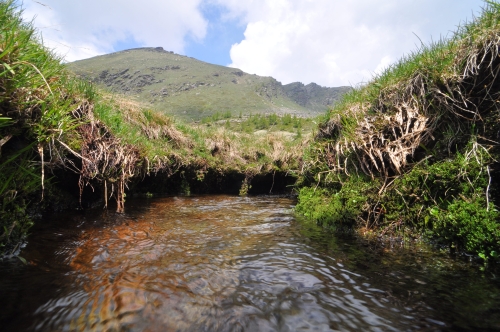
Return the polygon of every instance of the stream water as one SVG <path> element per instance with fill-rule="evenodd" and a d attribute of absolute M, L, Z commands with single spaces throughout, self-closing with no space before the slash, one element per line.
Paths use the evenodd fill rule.
<path fill-rule="evenodd" d="M 203 196 L 128 200 L 126 214 L 95 211 L 54 216 L 38 223 L 21 254 L 27 264 L 18 259 L 0 262 L 0 330 L 5 331 L 336 331 L 424 331 L 500 330 L 500 281 L 492 271 L 416 247 L 377 249 L 350 238 L 326 235 L 321 229 L 293 216 L 293 199 L 276 197 Z"/>

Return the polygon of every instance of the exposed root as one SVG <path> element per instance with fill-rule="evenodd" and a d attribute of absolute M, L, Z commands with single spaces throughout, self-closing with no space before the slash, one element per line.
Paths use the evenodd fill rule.
<path fill-rule="evenodd" d="M 117 203 L 117 212 L 124 212 L 125 188 L 128 180 L 134 176 L 136 172 L 136 165 L 139 158 L 139 154 L 138 149 L 130 145 L 124 144 L 117 138 L 110 134 L 105 125 L 93 117 L 93 105 L 85 102 L 72 112 L 75 117 L 84 120 L 84 124 L 80 125 L 78 129 L 82 139 L 81 154 L 81 163 L 79 186 L 81 195 L 84 187 L 94 180 L 99 182 L 103 182 L 107 190 L 107 183 L 111 183 L 112 188 L 112 192 Z M 107 205 L 107 197 L 105 201 Z"/>
<path fill-rule="evenodd" d="M 482 122 L 484 110 L 489 111 L 488 107 L 496 107 L 500 96 L 500 82 L 498 78 L 500 70 L 500 36 L 494 35 L 479 46 L 471 47 L 464 47 L 463 52 L 467 53 L 465 69 L 462 73 L 458 73 L 460 55 L 457 57 L 456 74 L 443 78 L 443 82 L 436 84 L 433 77 L 421 72 L 415 72 L 411 79 L 382 90 L 375 104 L 363 103 L 350 105 L 344 113 L 334 116 L 320 128 L 317 139 L 334 139 L 327 146 L 325 153 L 330 169 L 335 172 L 341 171 L 347 174 L 350 162 L 368 175 L 373 176 L 393 174 L 404 174 L 408 169 L 416 150 L 434 140 L 448 129 L 460 134 L 465 123 Z M 354 125 L 346 123 L 346 118 L 356 121 Z M 467 44 L 466 40 L 460 42 Z"/>

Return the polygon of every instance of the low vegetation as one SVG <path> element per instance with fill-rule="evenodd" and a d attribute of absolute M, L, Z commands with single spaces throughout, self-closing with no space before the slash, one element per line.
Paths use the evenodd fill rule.
<path fill-rule="evenodd" d="M 59 142 L 73 140 L 75 121 L 70 112 L 80 103 L 79 98 L 84 95 L 84 83 L 75 83 L 65 74 L 59 59 L 37 42 L 32 25 L 21 21 L 20 14 L 11 2 L 0 2 L 0 91 L 0 152 L 0 242 L 2 246 L 19 244 L 19 240 L 27 231 L 33 222 L 26 214 L 26 207 L 31 203 L 37 203 L 41 201 L 44 190 L 48 182 L 42 164 L 55 169 L 64 165 L 64 148 Z"/>
<path fill-rule="evenodd" d="M 296 138 L 301 138 L 303 134 L 312 133 L 316 128 L 318 122 L 319 122 L 318 118 L 304 118 L 289 114 L 280 115 L 274 114 L 262 114 L 258 113 L 254 115 L 243 116 L 241 113 L 238 117 L 233 117 L 230 112 L 222 113 L 217 112 L 213 115 L 202 119 L 201 123 L 207 127 L 214 126 L 222 126 L 233 131 L 243 133 L 254 133 L 257 131 L 284 132 L 295 135 Z"/>
<path fill-rule="evenodd" d="M 400 60 L 370 82 L 347 94 L 341 103 L 329 112 L 321 124 L 314 142 L 305 154 L 305 164 L 297 211 L 331 228 L 346 224 L 366 232 L 374 229 L 379 235 L 388 235 L 406 239 L 423 235 L 452 249 L 478 254 L 484 259 L 497 258 L 500 247 L 500 230 L 498 205 L 499 146 L 500 119 L 499 115 L 500 59 L 500 5 L 492 2 L 486 6 L 481 16 L 460 27 L 452 37 L 426 46 Z"/>

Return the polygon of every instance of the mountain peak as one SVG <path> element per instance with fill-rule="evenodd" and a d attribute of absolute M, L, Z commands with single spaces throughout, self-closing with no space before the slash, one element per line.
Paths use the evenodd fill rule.
<path fill-rule="evenodd" d="M 350 87 L 328 88 L 312 83 L 305 85 L 299 82 L 283 85 L 272 77 L 264 77 L 246 73 L 239 69 L 210 64 L 199 60 L 164 50 L 163 47 L 145 47 L 125 50 L 67 64 L 68 68 L 78 75 L 114 92 L 131 96 L 140 101 L 148 103 L 155 109 L 193 121 L 209 116 L 216 112 L 230 112 L 234 114 L 275 113 L 287 113 L 302 116 L 314 116 L 325 111 L 347 91 Z"/>

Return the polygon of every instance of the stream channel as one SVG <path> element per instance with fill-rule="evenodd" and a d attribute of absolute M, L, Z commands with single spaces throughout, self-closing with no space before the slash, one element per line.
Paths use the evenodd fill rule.
<path fill-rule="evenodd" d="M 348 236 L 328 235 L 320 228 L 296 217 L 293 212 L 294 199 L 282 197 L 201 196 L 142 199 L 128 199 L 124 215 L 100 210 L 55 215 L 37 223 L 21 253 L 27 264 L 16 258 L 0 262 L 0 331 L 457 331 L 500 330 L 500 282 L 494 271 L 417 246 L 399 245 L 373 246 Z"/>

